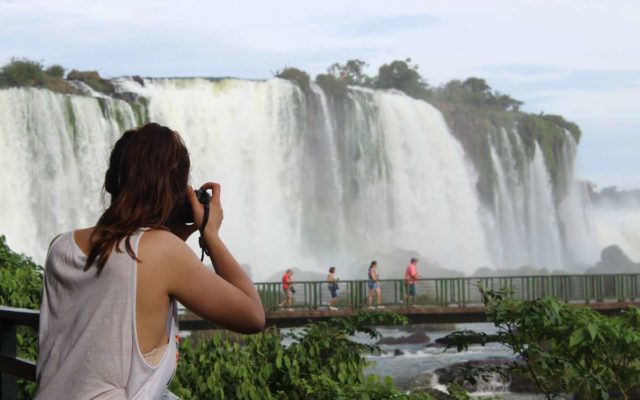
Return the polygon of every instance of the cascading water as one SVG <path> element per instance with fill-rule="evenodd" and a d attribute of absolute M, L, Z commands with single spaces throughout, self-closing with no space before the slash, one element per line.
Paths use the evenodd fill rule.
<path fill-rule="evenodd" d="M 449 132 L 442 114 L 429 104 L 400 94 L 351 88 L 346 98 L 335 99 L 313 84 L 307 94 L 290 82 L 276 79 L 265 81 L 186 79 L 147 79 L 145 85 L 123 78 L 117 82 L 121 90 L 147 97 L 149 118 L 179 131 L 192 155 L 192 183 L 214 180 L 221 183 L 225 218 L 222 234 L 240 262 L 250 265 L 255 280 L 264 279 L 289 266 L 324 272 L 331 263 L 341 267 L 342 277 L 357 277 L 373 255 L 382 255 L 401 250 L 417 252 L 438 265 L 468 273 L 481 266 L 516 267 L 525 264 L 555 268 L 563 267 L 567 256 L 578 258 L 589 245 L 589 237 L 575 237 L 564 241 L 562 229 L 574 232 L 589 224 L 575 221 L 588 212 L 577 189 L 571 189 L 559 207 L 555 206 L 549 177 L 540 148 L 528 162 L 518 136 L 504 130 L 491 144 L 496 177 L 496 203 L 491 211 L 482 206 L 475 188 L 476 176 L 460 144 Z M 125 101 L 62 95 L 35 89 L 0 89 L 0 141 L 3 173 L 0 200 L 0 232 L 6 235 L 10 245 L 42 262 L 50 239 L 60 231 L 94 223 L 101 211 L 100 190 L 110 148 L 123 129 L 136 125 L 137 112 Z M 565 150 L 568 169 L 573 165 L 575 142 Z M 516 167 L 518 158 L 525 168 Z"/>
<path fill-rule="evenodd" d="M 312 87 L 313 95 L 306 95 L 290 82 L 275 80 L 267 82 L 227 81 L 223 83 L 198 80 L 152 80 L 137 91 L 149 97 L 151 119 L 175 128 L 182 133 L 194 159 L 193 177 L 195 182 L 216 178 L 222 185 L 228 219 L 224 234 L 238 255 L 252 255 L 246 260 L 255 273 L 296 265 L 324 270 L 329 263 L 366 264 L 373 251 L 401 249 L 415 250 L 444 265 L 470 272 L 478 265 L 491 265 L 479 217 L 479 203 L 466 168 L 462 148 L 450 134 L 440 113 L 428 104 L 400 95 L 369 91 L 353 91 L 342 107 L 348 114 L 339 117 L 352 122 L 347 126 L 338 126 L 336 104 L 331 105 L 319 87 Z"/>
<path fill-rule="evenodd" d="M 598 259 L 600 249 L 593 244 L 598 241 L 590 202 L 588 198 L 586 183 L 577 181 L 574 177 L 574 169 L 577 151 L 577 145 L 571 133 L 565 132 L 566 138 L 562 151 L 563 171 L 567 171 L 561 184 L 566 191 L 566 195 L 560 202 L 558 206 L 558 213 L 563 231 L 563 237 L 568 259 L 576 264 L 587 265 Z M 605 246 L 612 243 L 604 241 L 601 245 Z"/>
<path fill-rule="evenodd" d="M 128 126 L 134 125 L 135 118 L 131 109 L 126 102 L 119 100 L 60 95 L 45 90 L 23 89 L 0 90 L 0 147 L 1 151 L 0 232 L 6 236 L 11 247 L 32 257 L 38 262 L 43 262 L 49 243 L 57 233 L 73 227 L 88 226 L 96 221 L 101 209 L 100 195 L 109 149 L 122 130 L 116 121 L 116 115 Z"/>
<path fill-rule="evenodd" d="M 553 269 L 562 267 L 564 263 L 560 228 L 557 217 L 557 211 L 553 201 L 553 190 L 548 172 L 545 166 L 541 149 L 536 142 L 533 160 L 518 167 L 517 159 L 526 159 L 525 151 L 517 133 L 502 129 L 495 143 L 491 143 L 491 156 L 496 175 L 496 193 L 493 212 L 496 223 L 493 228 L 500 240 L 495 244 L 501 265 L 507 267 L 517 265 L 531 265 Z"/>

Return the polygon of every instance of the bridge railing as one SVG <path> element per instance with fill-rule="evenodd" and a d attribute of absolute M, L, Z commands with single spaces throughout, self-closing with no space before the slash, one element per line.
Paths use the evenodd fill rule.
<path fill-rule="evenodd" d="M 556 275 L 500 277 L 471 277 L 420 279 L 416 282 L 416 302 L 421 305 L 460 306 L 482 303 L 482 296 L 479 290 L 479 286 L 489 289 L 501 289 L 506 288 L 512 290 L 515 298 L 529 300 L 551 296 L 566 302 L 593 302 L 634 300 L 640 298 L 640 274 L 616 274 L 614 275 Z M 317 281 L 294 281 L 293 308 L 319 308 L 328 306 L 331 296 L 327 282 Z M 369 290 L 367 280 L 346 280 L 338 282 L 339 290 L 338 306 L 347 306 L 353 308 L 367 307 Z M 276 310 L 286 297 L 282 289 L 282 284 L 275 282 L 260 282 L 256 284 L 266 311 Z M 386 306 L 400 305 L 405 295 L 406 287 L 403 280 L 399 279 L 380 280 L 382 304 Z M 373 305 L 377 305 L 377 297 L 373 295 Z"/>

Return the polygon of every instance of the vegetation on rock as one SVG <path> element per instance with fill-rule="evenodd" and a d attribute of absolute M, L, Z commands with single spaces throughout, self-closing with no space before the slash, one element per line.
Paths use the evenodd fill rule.
<path fill-rule="evenodd" d="M 275 76 L 279 78 L 289 80 L 294 82 L 298 84 L 301 89 L 305 92 L 310 92 L 310 77 L 308 73 L 299 69 L 291 67 L 286 67 L 281 70 L 276 72 Z"/>
<path fill-rule="evenodd" d="M 109 81 L 100 77 L 99 73 L 96 71 L 84 71 L 72 70 L 67 76 L 67 80 L 73 80 L 82 81 L 94 90 L 102 93 L 109 94 L 113 94 L 115 91 L 113 84 Z"/>
<path fill-rule="evenodd" d="M 12 58 L 9 62 L 0 69 L 0 88 L 17 87 L 29 87 L 44 88 L 56 92 L 68 94 L 78 94 L 79 92 L 76 88 L 63 78 L 64 72 L 64 68 L 58 65 L 53 65 L 44 70 L 43 65 L 39 62 L 26 59 Z"/>

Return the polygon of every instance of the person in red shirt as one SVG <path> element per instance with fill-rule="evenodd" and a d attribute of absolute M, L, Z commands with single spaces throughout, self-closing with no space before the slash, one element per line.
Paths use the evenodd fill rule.
<path fill-rule="evenodd" d="M 287 307 L 287 311 L 293 311 L 293 308 L 291 308 L 293 299 L 292 296 L 294 291 L 293 284 L 291 276 L 293 275 L 293 271 L 291 269 L 287 269 L 285 273 L 282 278 L 282 289 L 287 297 L 280 304 L 279 302 L 279 307 L 283 307 L 286 303 Z"/>
<path fill-rule="evenodd" d="M 411 295 L 412 301 L 411 305 L 415 305 L 416 299 L 416 282 L 420 277 L 417 271 L 417 258 L 412 258 L 409 265 L 407 266 L 404 279 L 405 281 L 405 290 L 404 303 L 408 305 L 408 300 Z"/>

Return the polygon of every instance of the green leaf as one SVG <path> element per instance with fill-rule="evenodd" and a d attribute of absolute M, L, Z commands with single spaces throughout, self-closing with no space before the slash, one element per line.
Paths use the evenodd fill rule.
<path fill-rule="evenodd" d="M 598 333 L 598 328 L 595 324 L 591 323 L 587 325 L 587 329 L 591 337 L 591 340 L 594 341 Z"/>
<path fill-rule="evenodd" d="M 276 360 L 275 364 L 277 369 L 280 369 L 282 366 L 282 353 L 280 352 L 278 352 L 276 359 Z"/>
<path fill-rule="evenodd" d="M 579 330 L 574 331 L 572 335 L 570 337 L 569 343 L 569 347 L 573 347 L 581 343 L 584 339 L 583 330 L 581 329 L 577 329 Z"/>

